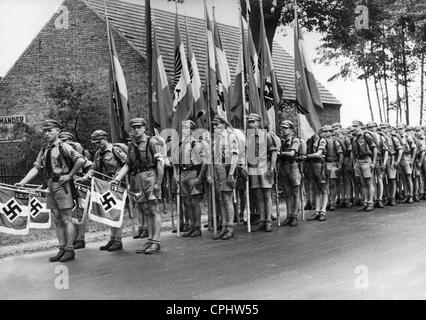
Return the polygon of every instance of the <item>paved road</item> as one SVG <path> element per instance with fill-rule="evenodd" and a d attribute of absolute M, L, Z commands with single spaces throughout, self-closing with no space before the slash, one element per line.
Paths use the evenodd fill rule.
<path fill-rule="evenodd" d="M 89 244 L 87 248 L 77 251 L 77 259 L 66 264 L 48 263 L 47 258 L 56 252 L 51 251 L 0 260 L 0 299 L 7 299 L 326 299 L 426 299 L 426 202 L 410 205 L 402 205 L 369 213 L 346 209 L 330 213 L 326 222 L 301 222 L 298 228 L 276 227 L 272 233 L 257 232 L 248 234 L 241 225 L 235 239 L 228 241 L 212 241 L 208 231 L 203 232 L 203 237 L 194 239 L 178 238 L 173 234 L 165 232 L 162 242 L 162 254 L 153 256 L 138 255 L 133 252 L 143 243 L 139 240 L 124 239 L 125 251 L 109 253 L 98 251 L 98 243 Z M 58 284 L 58 266 L 67 265 L 69 273 L 69 290 L 59 290 L 55 288 L 55 279 Z"/>

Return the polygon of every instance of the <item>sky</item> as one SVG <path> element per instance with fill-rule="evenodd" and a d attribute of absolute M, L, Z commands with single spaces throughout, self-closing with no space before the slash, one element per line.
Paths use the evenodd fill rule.
<path fill-rule="evenodd" d="M 0 76 L 4 77 L 7 72 L 64 0 L 0 0 Z M 304 33 L 307 57 L 311 60 L 312 70 L 317 79 L 333 94 L 342 102 L 341 115 L 341 121 L 344 126 L 348 126 L 354 118 L 366 122 L 370 120 L 370 114 L 365 86 L 364 82 L 356 79 L 348 80 L 339 80 L 332 82 L 326 81 L 338 71 L 338 67 L 314 64 L 313 59 L 317 57 L 316 49 L 321 43 L 321 34 L 315 33 Z M 209 8 L 214 4 L 216 19 L 220 22 L 234 25 L 238 25 L 238 2 L 234 0 L 207 0 Z M 179 6 L 179 13 L 204 18 L 203 0 L 185 0 L 184 4 Z M 287 28 L 287 32 L 277 34 L 275 40 L 293 56 L 293 32 Z M 166 0 L 151 0 L 151 7 L 171 11 L 175 11 L 175 4 Z M 146 0 L 127 0 L 125 1 L 143 5 Z M 412 112 L 412 120 L 418 121 L 418 112 Z M 373 109 L 377 110 L 376 99 L 373 95 Z M 395 91 L 391 90 L 391 102 Z M 375 119 L 377 122 L 378 116 L 376 111 Z"/>

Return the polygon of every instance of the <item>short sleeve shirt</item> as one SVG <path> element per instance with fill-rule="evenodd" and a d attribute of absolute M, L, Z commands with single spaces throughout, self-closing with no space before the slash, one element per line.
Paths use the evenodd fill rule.
<path fill-rule="evenodd" d="M 157 147 L 156 143 L 152 137 L 146 136 L 138 141 L 132 141 L 129 146 L 129 149 L 127 157 L 126 162 L 130 168 L 135 169 L 149 168 L 155 166 L 155 160 L 154 155 L 157 154 Z M 147 148 L 148 140 L 149 142 L 149 148 Z M 138 151 L 139 155 L 136 154 Z M 138 160 L 139 157 L 140 163 Z"/>
<path fill-rule="evenodd" d="M 215 163 L 225 163 L 230 164 L 232 156 L 236 155 L 237 157 L 239 154 L 238 139 L 236 135 L 231 131 L 227 130 L 223 130 L 219 136 L 215 137 L 213 144 L 214 148 L 214 152 L 215 160 L 214 158 Z"/>
<path fill-rule="evenodd" d="M 297 156 L 299 151 L 301 144 L 300 140 L 292 135 L 289 138 L 285 139 L 282 140 L 282 142 L 281 151 L 284 152 L 295 151 Z M 291 159 L 286 159 L 289 160 Z"/>
<path fill-rule="evenodd" d="M 94 161 L 92 169 L 107 175 L 112 176 L 120 170 L 120 168 L 126 164 L 127 156 L 119 147 L 116 147 L 111 144 L 109 144 L 105 150 L 98 150 L 95 154 Z"/>
<path fill-rule="evenodd" d="M 41 169 L 48 170 L 46 167 L 46 158 L 48 150 L 51 149 L 51 165 L 52 173 L 56 175 L 62 175 L 66 174 L 70 172 L 72 168 L 68 168 L 66 159 L 71 159 L 73 164 L 80 158 L 84 159 L 82 155 L 67 143 L 58 141 L 53 144 L 48 145 L 40 151 L 34 164 L 35 167 L 41 170 Z M 64 152 L 63 156 L 60 152 L 60 146 Z"/>

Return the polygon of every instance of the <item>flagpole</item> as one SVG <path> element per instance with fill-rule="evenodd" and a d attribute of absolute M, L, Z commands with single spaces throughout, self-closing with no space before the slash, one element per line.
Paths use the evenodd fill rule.
<path fill-rule="evenodd" d="M 213 182 L 210 186 L 211 192 L 212 201 L 211 201 L 213 226 L 213 235 L 216 236 L 217 234 L 216 208 L 215 195 L 215 190 L 213 166 L 214 162 L 213 143 L 212 138 L 213 136 L 211 120 L 211 101 L 210 90 L 211 86 L 210 75 L 210 60 L 211 58 L 209 52 L 208 39 L 207 41 L 207 47 L 206 45 L 207 51 L 208 62 L 207 71 L 207 88 L 208 86 L 207 95 L 207 99 L 208 103 L 207 110 L 208 125 L 210 136 L 210 148 L 211 154 L 210 159 L 211 163 L 209 166 L 209 174 Z M 206 18 L 205 16 L 206 24 L 206 34 L 208 38 L 207 32 L 208 33 L 207 25 L 209 21 L 208 16 L 206 0 L 204 0 L 205 12 Z"/>
<path fill-rule="evenodd" d="M 301 208 L 302 220 L 305 220 L 304 201 L 304 195 L 303 197 L 304 191 L 304 184 L 303 165 L 303 161 L 302 163 L 299 167 L 299 169 L 301 173 L 301 179 L 300 194 Z M 294 0 L 294 6 L 295 24 L 295 28 L 296 32 L 295 33 L 295 37 L 296 35 L 298 40 L 299 36 L 298 18 L 297 11 L 297 0 Z M 301 123 L 300 115 L 298 111 L 296 110 L 297 114 L 298 112 L 297 119 L 298 119 L 297 134 L 298 138 L 300 136 L 299 132 Z"/>
<path fill-rule="evenodd" d="M 145 0 L 145 18 L 146 40 L 146 50 L 148 78 L 148 89 L 147 100 L 148 104 L 149 130 L 152 136 L 154 133 L 153 114 L 152 109 L 153 106 L 152 101 L 152 97 L 153 93 L 152 86 L 152 34 L 151 11 L 151 0 Z"/>
<path fill-rule="evenodd" d="M 177 203 L 177 237 L 180 237 L 181 214 L 181 202 L 180 191 L 181 177 L 179 167 L 181 160 L 181 153 L 179 149 L 179 154 L 178 161 L 179 161 L 178 165 L 173 167 L 173 170 L 177 170 L 178 179 L 177 184 L 177 197 L 176 195 Z M 176 25 L 175 28 L 179 28 L 178 13 L 178 5 L 177 0 L 175 0 L 176 21 Z M 175 48 L 177 48 L 176 41 L 176 36 L 175 39 Z"/>
<path fill-rule="evenodd" d="M 241 87 L 242 92 L 243 112 L 243 126 L 246 138 L 247 134 L 246 107 L 247 105 L 245 87 L 245 67 L 244 60 L 247 59 L 248 48 L 243 48 L 246 44 L 245 39 L 245 34 L 244 27 L 242 22 L 241 9 L 241 0 L 240 0 L 239 5 L 240 7 L 239 12 L 239 16 L 242 41 L 242 47 L 241 45 L 242 50 L 243 58 L 241 62 L 242 64 L 242 89 Z M 251 231 L 251 211 L 250 213 L 249 180 L 247 176 L 246 185 L 246 199 L 247 221 L 247 232 L 250 233 Z M 245 165 L 248 174 L 248 164 L 247 151 L 246 150 L 245 159 Z M 249 10 L 246 5 L 246 18 L 247 24 L 249 23 L 248 18 L 249 20 Z"/>

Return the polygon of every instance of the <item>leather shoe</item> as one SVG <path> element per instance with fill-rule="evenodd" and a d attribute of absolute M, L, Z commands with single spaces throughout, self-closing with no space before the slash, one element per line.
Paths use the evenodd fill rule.
<path fill-rule="evenodd" d="M 389 206 L 396 206 L 396 203 L 395 198 L 394 200 L 393 198 L 389 200 Z"/>
<path fill-rule="evenodd" d="M 356 210 L 359 211 L 365 211 L 368 206 L 366 203 L 364 206 Z"/>
<path fill-rule="evenodd" d="M 143 230 L 139 229 L 138 234 L 137 233 L 134 237 L 133 235 L 133 239 L 146 238 L 149 236 L 148 231 L 148 230 L 144 228 Z"/>
<path fill-rule="evenodd" d="M 267 232 L 272 232 L 272 227 L 271 223 L 266 223 L 265 226 L 264 231 Z"/>
<path fill-rule="evenodd" d="M 419 197 L 415 196 L 414 198 L 413 196 L 413 201 L 416 202 L 420 202 L 420 201 Z"/>
<path fill-rule="evenodd" d="M 294 217 L 293 217 L 290 224 L 291 227 L 294 227 L 298 225 L 298 219 Z"/>
<path fill-rule="evenodd" d="M 75 254 L 74 251 L 70 251 L 66 250 L 65 251 L 64 255 L 60 258 L 60 262 L 66 262 L 74 259 L 75 258 Z"/>
<path fill-rule="evenodd" d="M 107 251 L 113 244 L 114 242 L 113 240 L 109 240 L 107 244 L 105 245 L 100 247 L 99 250 L 103 251 Z"/>
<path fill-rule="evenodd" d="M 318 213 L 313 213 L 311 217 L 306 219 L 308 220 L 306 221 L 310 221 L 317 220 L 320 218 L 320 214 Z"/>
<path fill-rule="evenodd" d="M 152 243 L 150 247 L 149 247 L 143 252 L 146 254 L 156 254 L 160 252 L 161 248 L 160 244 L 158 243 Z"/>
<path fill-rule="evenodd" d="M 329 211 L 335 211 L 336 208 L 334 204 L 331 204 L 329 208 Z"/>
<path fill-rule="evenodd" d="M 49 262 L 55 262 L 60 261 L 61 257 L 65 254 L 65 250 L 64 249 L 60 249 L 58 253 L 56 255 L 49 258 Z"/>
<path fill-rule="evenodd" d="M 285 226 L 286 225 L 290 225 L 292 221 L 290 220 L 292 220 L 291 217 L 287 217 L 284 221 L 282 225 Z"/>
<path fill-rule="evenodd" d="M 108 249 L 108 251 L 115 251 L 122 250 L 123 248 L 123 246 L 122 241 L 114 241 L 114 242 Z"/>
<path fill-rule="evenodd" d="M 320 214 L 320 218 L 319 216 L 318 221 L 321 221 L 322 222 L 326 220 L 325 214 Z"/>
<path fill-rule="evenodd" d="M 192 228 L 191 227 L 190 229 L 181 236 L 185 237 L 190 237 L 195 230 Z"/>
<path fill-rule="evenodd" d="M 376 205 L 377 208 L 384 208 L 384 206 L 382 200 L 377 200 Z"/>
<path fill-rule="evenodd" d="M 226 233 L 227 232 L 226 228 L 223 228 L 223 229 L 220 233 L 213 237 L 213 240 L 217 240 L 222 238 Z"/>
<path fill-rule="evenodd" d="M 78 250 L 79 249 L 85 248 L 85 241 L 83 240 L 77 240 L 74 245 L 74 250 Z"/>
<path fill-rule="evenodd" d="M 195 238 L 193 237 L 198 237 L 202 235 L 200 228 L 195 228 L 197 229 L 194 229 L 190 236 L 190 237 Z"/>
<path fill-rule="evenodd" d="M 152 242 L 150 241 L 146 242 L 142 247 L 143 248 L 138 249 L 135 251 L 137 254 L 141 253 L 145 253 L 145 250 L 149 248 L 152 244 Z"/>
<path fill-rule="evenodd" d="M 366 208 L 365 207 L 365 211 L 369 212 L 373 210 L 374 208 L 373 204 L 368 204 Z"/>
<path fill-rule="evenodd" d="M 229 240 L 234 237 L 234 235 L 233 231 L 229 230 L 227 230 L 225 234 L 219 239 L 224 240 Z"/>

